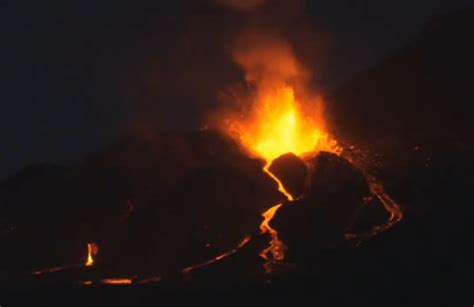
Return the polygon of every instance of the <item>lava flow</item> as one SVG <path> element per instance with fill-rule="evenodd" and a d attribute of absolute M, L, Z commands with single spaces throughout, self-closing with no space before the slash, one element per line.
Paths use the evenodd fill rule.
<path fill-rule="evenodd" d="M 93 243 L 88 243 L 87 246 L 87 259 L 85 265 L 86 266 L 90 266 L 94 265 L 94 261 L 93 256 L 97 254 L 98 250 L 98 248 L 97 244 Z"/>
<path fill-rule="evenodd" d="M 295 197 L 288 192 L 279 178 L 269 170 L 273 160 L 284 154 L 291 153 L 301 157 L 306 154 L 323 150 L 335 153 L 340 153 L 340 148 L 327 132 L 323 115 L 322 100 L 319 96 L 313 95 L 307 86 L 310 74 L 298 60 L 289 43 L 281 37 L 251 31 L 243 34 L 238 39 L 232 55 L 234 61 L 244 70 L 246 82 L 254 89 L 250 96 L 243 95 L 235 100 L 240 106 L 243 101 L 249 104 L 239 112 L 223 110 L 219 115 L 221 128 L 228 134 L 236 139 L 253 154 L 266 160 L 263 171 L 277 183 L 278 189 L 285 197 L 287 201 L 293 201 Z M 261 233 L 268 233 L 271 237 L 270 246 L 259 253 L 267 262 L 265 267 L 268 271 L 268 264 L 284 260 L 285 245 L 278 237 L 278 232 L 270 226 L 270 222 L 282 204 L 278 203 L 263 213 L 263 221 L 260 226 Z"/>
<path fill-rule="evenodd" d="M 223 259 L 231 255 L 235 254 L 238 250 L 244 246 L 251 240 L 251 236 L 246 236 L 238 245 L 237 247 L 229 251 L 217 256 L 206 262 L 184 268 L 181 272 L 184 276 L 188 277 L 189 275 L 193 270 L 201 268 L 214 263 Z"/>
<path fill-rule="evenodd" d="M 279 208 L 281 207 L 282 203 L 280 203 L 265 211 L 262 215 L 264 219 L 260 226 L 261 233 L 269 233 L 271 237 L 270 246 L 262 251 L 259 255 L 268 262 L 272 261 L 268 255 L 271 253 L 273 261 L 280 261 L 284 259 L 284 255 L 285 245 L 278 237 L 278 232 L 269 225 L 271 220 Z M 271 163 L 267 163 L 263 170 L 273 179 L 277 182 L 279 191 L 284 194 L 288 201 L 293 201 L 294 197 L 289 193 L 286 190 L 284 186 L 280 180 L 272 173 L 269 170 Z M 264 266 L 267 272 L 271 269 L 267 266 Z"/>
<path fill-rule="evenodd" d="M 113 285 L 122 285 L 126 284 L 127 285 L 132 284 L 132 279 L 128 278 L 109 278 L 100 280 L 101 285 L 102 284 Z"/>
<path fill-rule="evenodd" d="M 340 150 L 335 141 L 330 140 L 329 135 L 324 132 L 323 121 L 317 122 L 310 120 L 302 115 L 292 87 L 288 86 L 283 86 L 279 88 L 273 88 L 260 94 L 260 100 L 256 101 L 254 112 L 249 121 L 233 122 L 232 128 L 236 129 L 242 144 L 252 152 L 266 160 L 263 171 L 277 183 L 279 191 L 286 197 L 287 201 L 293 201 L 295 197 L 288 192 L 279 178 L 270 171 L 271 164 L 274 159 L 286 153 L 292 153 L 299 156 L 316 151 L 323 150 L 338 153 Z M 273 206 L 262 214 L 264 219 L 260 226 L 261 233 L 269 233 L 271 237 L 270 246 L 259 253 L 267 262 L 265 269 L 270 270 L 268 264 L 284 260 L 285 245 L 278 237 L 278 232 L 270 226 L 270 221 L 283 203 L 279 203 Z"/>

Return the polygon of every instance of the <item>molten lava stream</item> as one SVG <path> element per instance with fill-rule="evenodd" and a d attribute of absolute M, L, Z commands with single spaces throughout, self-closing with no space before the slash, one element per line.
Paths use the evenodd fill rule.
<path fill-rule="evenodd" d="M 189 275 L 193 270 L 201 268 L 208 265 L 212 264 L 225 258 L 236 253 L 239 249 L 246 245 L 251 239 L 251 236 L 246 236 L 238 245 L 237 247 L 229 251 L 217 256 L 214 258 L 202 263 L 190 266 L 186 268 L 185 268 L 181 271 L 184 276 L 189 277 Z"/>
<path fill-rule="evenodd" d="M 317 98 L 315 102 L 310 104 L 316 109 L 310 113 L 296 98 L 294 88 L 285 81 L 281 80 L 270 85 L 266 83 L 259 84 L 256 97 L 249 115 L 245 117 L 238 116 L 230 117 L 229 121 L 231 124 L 227 126 L 230 135 L 236 135 L 243 146 L 253 153 L 266 161 L 263 171 L 277 183 L 279 191 L 285 196 L 288 201 L 293 201 L 294 197 L 288 192 L 281 181 L 270 170 L 270 166 L 273 160 L 284 154 L 292 153 L 298 156 L 323 150 L 338 153 L 339 148 L 326 131 L 323 117 L 319 107 L 320 102 Z M 269 225 L 282 203 L 278 203 L 262 214 L 264 219 L 260 226 L 261 234 L 268 233 L 271 237 L 270 246 L 262 251 L 259 255 L 267 261 L 264 267 L 267 272 L 271 271 L 270 264 L 284 260 L 285 244 L 278 238 L 278 232 Z M 270 75 L 268 80 L 273 80 Z"/>
<path fill-rule="evenodd" d="M 390 213 L 390 217 L 383 225 L 376 227 L 373 235 L 376 235 L 387 230 L 391 228 L 400 221 L 403 217 L 403 212 L 399 204 L 392 199 L 385 191 L 383 185 L 379 182 L 372 176 L 366 176 L 369 182 L 369 186 L 372 193 L 378 197 L 378 198 L 385 207 L 386 211 Z"/>
<path fill-rule="evenodd" d="M 374 176 L 371 173 L 368 166 L 371 162 L 370 155 L 367 159 L 367 154 L 356 152 L 358 154 L 348 154 L 345 158 L 358 167 L 362 172 L 369 186 L 370 192 L 374 196 L 380 201 L 384 208 L 390 215 L 387 221 L 380 225 L 377 225 L 368 231 L 360 233 L 349 232 L 345 234 L 345 238 L 349 240 L 359 240 L 358 245 L 367 239 L 374 237 L 383 232 L 391 228 L 401 221 L 404 215 L 401 206 L 385 192 L 383 183 Z"/>
<path fill-rule="evenodd" d="M 260 228 L 262 234 L 269 233 L 271 237 L 270 246 L 262 251 L 259 255 L 267 261 L 264 267 L 267 273 L 271 272 L 271 263 L 282 261 L 284 258 L 284 251 L 286 248 L 285 244 L 280 240 L 278 236 L 278 232 L 269 225 L 269 223 L 273 218 L 275 214 L 281 206 L 283 204 L 281 203 L 272 207 L 263 213 L 264 221 L 261 223 Z M 266 173 L 278 184 L 278 190 L 283 194 L 284 194 L 288 201 L 293 201 L 294 197 L 287 191 L 281 181 L 269 170 L 271 163 L 272 162 L 268 162 L 262 170 Z"/>
<path fill-rule="evenodd" d="M 94 265 L 94 261 L 93 256 L 97 254 L 98 250 L 98 245 L 94 243 L 88 243 L 87 246 L 87 259 L 85 265 L 85 266 L 89 267 Z"/>
<path fill-rule="evenodd" d="M 94 262 L 93 255 L 96 255 L 98 251 L 98 245 L 94 243 L 88 243 L 87 246 L 87 258 L 85 263 L 83 264 L 87 267 L 94 265 Z M 39 270 L 32 272 L 32 275 L 38 276 L 39 275 L 43 275 L 49 273 L 54 273 L 75 267 L 78 265 L 67 265 L 65 266 L 58 266 L 50 268 Z"/>
<path fill-rule="evenodd" d="M 128 285 L 132 284 L 132 279 L 130 278 L 107 278 L 105 279 L 101 279 L 100 282 L 101 284 L 110 285 Z"/>

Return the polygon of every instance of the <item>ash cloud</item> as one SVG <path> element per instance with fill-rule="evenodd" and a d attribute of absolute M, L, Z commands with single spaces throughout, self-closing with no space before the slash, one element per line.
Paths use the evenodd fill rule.
<path fill-rule="evenodd" d="M 299 60 L 295 57 L 293 49 L 289 42 L 280 36 L 276 35 L 260 30 L 251 30 L 241 34 L 236 41 L 232 54 L 233 61 L 239 65 L 245 71 L 245 80 L 250 83 L 255 83 L 259 84 L 279 82 L 288 82 L 295 78 L 298 78 L 305 74 Z"/>

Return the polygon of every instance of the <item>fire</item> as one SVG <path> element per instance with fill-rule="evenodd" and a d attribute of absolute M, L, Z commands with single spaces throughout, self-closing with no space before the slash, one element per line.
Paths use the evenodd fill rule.
<path fill-rule="evenodd" d="M 302 109 L 295 96 L 292 86 L 285 85 L 280 87 L 265 87 L 257 97 L 250 115 L 247 119 L 234 120 L 229 131 L 234 135 L 238 135 L 240 141 L 250 151 L 266 160 L 263 171 L 277 183 L 279 191 L 285 196 L 288 201 L 293 201 L 294 197 L 286 189 L 283 184 L 269 169 L 273 160 L 286 153 L 292 153 L 299 156 L 320 150 L 341 153 L 336 141 L 330 139 L 329 134 L 325 132 L 324 123 L 321 116 L 318 116 L 319 122 L 303 115 Z M 260 226 L 261 233 L 269 233 L 271 237 L 270 246 L 261 252 L 260 256 L 267 261 L 265 268 L 267 272 L 271 271 L 270 263 L 284 260 L 285 245 L 278 237 L 278 232 L 269 225 L 273 217 L 282 204 L 282 203 L 273 206 L 262 214 L 264 219 Z"/>
<path fill-rule="evenodd" d="M 308 83 L 310 74 L 299 61 L 288 42 L 280 36 L 263 31 L 251 30 L 242 34 L 237 40 L 232 53 L 233 61 L 243 69 L 248 87 L 249 93 L 230 96 L 231 100 L 226 100 L 226 105 L 235 101 L 239 108 L 229 110 L 224 110 L 219 113 L 219 125 L 226 132 L 237 140 L 253 154 L 263 158 L 267 162 L 262 170 L 277 183 L 279 191 L 285 196 L 288 201 L 293 201 L 294 197 L 286 190 L 283 184 L 270 170 L 270 166 L 273 160 L 284 154 L 291 153 L 301 157 L 306 154 L 322 150 L 339 154 L 341 149 L 327 131 L 322 108 L 322 99 L 309 90 Z M 278 232 L 270 226 L 270 222 L 282 204 L 278 203 L 262 214 L 263 220 L 260 226 L 261 233 L 269 233 L 271 237 L 270 246 L 259 254 L 267 261 L 265 268 L 267 271 L 271 271 L 270 264 L 284 259 L 285 244 L 278 238 Z"/>
<path fill-rule="evenodd" d="M 232 54 L 233 60 L 244 72 L 248 90 L 244 93 L 231 91 L 231 95 L 222 95 L 226 106 L 232 106 L 230 110 L 221 110 L 218 115 L 219 126 L 232 136 L 237 139 L 254 154 L 262 157 L 269 163 L 281 155 L 288 153 L 292 153 L 299 156 L 319 150 L 327 150 L 333 152 L 337 150 L 337 144 L 331 138 L 327 130 L 323 112 L 323 105 L 321 97 L 313 93 L 308 85 L 311 79 L 311 74 L 297 57 L 292 47 L 286 39 L 273 33 L 253 29 L 245 32 L 237 38 Z"/>
<path fill-rule="evenodd" d="M 97 254 L 98 250 L 98 245 L 94 243 L 88 243 L 87 246 L 87 259 L 85 265 L 86 266 L 90 266 L 94 265 L 94 261 L 93 256 Z"/>
<path fill-rule="evenodd" d="M 318 150 L 322 150 L 335 151 L 337 147 L 336 143 L 330 140 L 328 133 L 325 132 L 324 123 L 320 117 L 317 122 L 309 117 L 303 115 L 301 107 L 296 99 L 293 87 L 286 85 L 279 87 L 266 89 L 264 93 L 261 93 L 254 105 L 250 115 L 248 119 L 232 122 L 231 127 L 231 132 L 238 135 L 242 143 L 251 151 L 269 162 L 282 155 L 288 153 L 293 153 L 298 156 Z"/>

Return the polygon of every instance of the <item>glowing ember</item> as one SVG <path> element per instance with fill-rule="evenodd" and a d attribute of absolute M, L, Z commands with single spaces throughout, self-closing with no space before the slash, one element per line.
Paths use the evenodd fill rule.
<path fill-rule="evenodd" d="M 86 266 L 90 266 L 94 265 L 94 261 L 93 256 L 97 254 L 98 250 L 98 245 L 94 243 L 88 243 L 87 246 L 87 259 L 85 265 Z"/>

